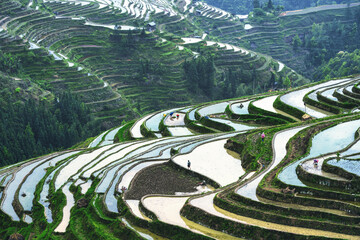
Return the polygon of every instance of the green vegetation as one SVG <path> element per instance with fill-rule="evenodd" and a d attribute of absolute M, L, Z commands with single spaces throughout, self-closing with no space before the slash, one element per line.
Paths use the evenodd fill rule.
<path fill-rule="evenodd" d="M 14 56 L 10 53 L 3 53 L 0 49 L 0 71 L 9 74 L 16 74 L 21 72 L 22 70 L 22 65 L 20 60 L 18 57 Z"/>
<path fill-rule="evenodd" d="M 215 69 L 214 60 L 212 56 L 206 57 L 202 56 L 197 58 L 190 61 L 185 61 L 183 65 L 185 78 L 187 80 L 190 91 L 195 94 L 199 94 L 201 90 L 209 99 L 213 99 L 213 90 L 215 82 Z"/>
<path fill-rule="evenodd" d="M 359 7 L 357 6 L 347 8 L 331 9 L 319 11 L 311 8 L 303 11 L 279 15 L 272 10 L 267 10 L 265 5 L 254 14 L 250 14 L 244 24 L 250 24 L 251 28 L 246 30 L 242 27 L 243 23 L 235 23 L 228 21 L 222 21 L 220 26 L 215 27 L 215 24 L 200 24 L 203 29 L 208 29 L 209 33 L 219 41 L 230 43 L 272 56 L 303 75 L 312 79 L 317 68 L 322 64 L 328 62 L 330 58 L 334 58 L 338 52 L 343 51 L 352 52 L 359 47 L 358 41 L 354 40 L 359 37 Z M 284 68 L 292 84 L 299 82 L 303 85 L 301 78 L 294 78 L 291 73 Z M 283 83 L 284 78 L 277 83 Z M 316 80 L 321 79 L 316 76 Z"/>
<path fill-rule="evenodd" d="M 102 197 L 97 197 L 94 192 L 94 188 L 91 188 L 87 193 L 84 198 L 88 200 L 89 204 L 83 208 L 75 207 L 72 211 L 72 216 L 70 221 L 69 230 L 63 237 L 62 239 L 107 239 L 141 239 L 136 233 L 132 231 L 123 224 L 120 220 L 115 217 L 109 218 L 103 214 Z M 76 188 L 75 196 L 76 200 L 83 198 L 79 191 L 79 188 Z"/>
<path fill-rule="evenodd" d="M 272 1 L 273 0 L 269 0 L 266 4 L 260 4 L 259 0 L 254 0 L 253 3 L 253 12 L 251 13 L 249 17 L 250 21 L 258 23 L 262 23 L 275 20 L 276 18 L 281 12 L 284 8 L 284 7 L 279 5 L 275 7 Z"/>
<path fill-rule="evenodd" d="M 158 36 L 139 29 L 131 31 L 114 31 L 103 27 L 85 26 L 83 20 L 74 21 L 68 18 L 53 18 L 53 14 L 71 17 L 76 10 L 76 17 L 85 17 L 91 21 L 120 25 L 135 23 L 126 16 L 114 10 L 109 16 L 108 8 L 97 9 L 98 3 L 82 6 L 65 3 L 49 2 L 40 4 L 42 12 L 22 7 L 12 0 L 7 0 L 0 5 L 10 18 L 20 17 L 7 23 L 7 31 L 2 31 L 0 41 L 3 45 L 0 55 L 0 71 L 5 72 L 18 82 L 9 88 L 11 92 L 17 92 L 22 100 L 35 99 L 35 101 L 55 102 L 55 97 L 67 91 L 76 96 L 77 100 L 86 104 L 88 117 L 99 124 L 101 129 L 108 129 L 143 114 L 172 106 L 184 106 L 207 100 L 221 99 L 263 92 L 274 87 L 276 81 L 281 88 L 282 79 L 286 78 L 287 72 L 279 73 L 268 71 L 269 68 L 274 69 L 277 63 L 269 57 L 250 53 L 237 52 L 210 46 L 196 45 L 180 50 L 175 42 L 181 42 L 180 37 L 173 33 L 162 33 L 167 41 L 160 40 Z M 51 139 L 45 149 L 32 150 L 26 154 L 19 152 L 18 160 L 37 155 L 70 145 L 61 145 L 63 140 L 54 143 Z M 157 15 L 153 18 L 158 20 L 164 29 L 180 31 L 181 27 L 193 30 L 188 21 L 174 17 L 173 21 L 180 21 L 168 26 L 163 26 L 167 22 L 166 18 Z M 83 129 L 73 127 L 71 137 L 67 144 L 74 144 L 99 131 L 95 128 L 93 132 L 85 134 Z M 53 51 L 66 57 L 69 64 L 74 62 L 78 68 L 69 66 L 63 61 L 54 59 L 47 49 L 42 47 L 47 47 Z M 16 35 L 28 40 L 39 41 L 39 46 L 35 46 L 11 35 Z M 34 141 L 31 146 L 37 145 L 37 136 L 45 135 L 34 131 Z M 11 149 L 2 149 L 3 155 L 13 154 Z M 303 83 L 308 80 L 300 81 L 291 78 L 293 85 Z M 200 53 L 199 57 L 193 58 L 192 48 Z M 61 139 L 64 134 L 54 134 Z M 295 73 L 296 79 L 302 79 Z M 7 160 L 8 164 L 16 160 Z M 29 83 L 25 87 L 24 82 Z M 32 132 L 34 127 L 30 125 Z M 44 128 L 41 132 L 47 132 Z"/>
<path fill-rule="evenodd" d="M 297 239 L 304 239 L 305 236 L 307 240 L 308 239 L 325 239 L 327 238 L 300 235 L 287 233 L 282 231 L 278 231 L 264 228 L 260 228 L 260 227 L 233 221 L 210 214 L 190 205 L 185 205 L 182 209 L 181 214 L 190 220 L 196 222 L 201 223 L 214 229 L 220 231 L 225 231 L 233 236 L 249 239 L 255 237 L 259 239 L 282 239 L 286 238 Z"/>
<path fill-rule="evenodd" d="M 97 133 L 99 130 L 94 121 L 90 117 L 88 107 L 79 101 L 76 97 L 69 93 L 63 93 L 56 99 L 55 103 L 51 104 L 46 102 L 37 102 L 31 99 L 23 103 L 11 104 L 5 104 L 1 106 L 0 123 L 0 132 L 2 136 L 0 142 L 0 148 L 1 166 L 12 164 L 30 158 L 69 147 Z M 5 102 L 9 103 L 16 101 L 12 95 L 8 95 Z"/>
<path fill-rule="evenodd" d="M 18 222 L 11 221 L 10 217 L 0 211 L 0 239 L 9 239 L 11 234 L 19 232 L 27 239 L 71 240 L 76 239 L 142 239 L 138 231 L 125 224 L 124 219 L 150 233 L 169 239 L 210 239 L 211 235 L 202 235 L 185 228 L 163 222 L 140 201 L 138 208 L 147 217 L 141 218 L 131 212 L 125 200 L 138 200 L 148 194 L 170 194 L 191 191 L 203 180 L 218 193 L 213 199 L 201 199 L 215 204 L 215 210 L 231 218 L 223 218 L 191 205 L 191 196 L 181 211 L 182 216 L 201 225 L 239 238 L 258 239 L 319 239 L 335 237 L 360 236 L 359 177 L 325 163 L 323 170 L 335 175 L 333 179 L 309 173 L 299 165 L 294 175 L 303 181 L 304 185 L 297 186 L 282 182 L 278 176 L 281 170 L 310 152 L 313 137 L 319 132 L 348 120 L 360 119 L 354 112 L 360 107 L 359 67 L 360 61 L 359 43 L 360 9 L 356 7 L 319 11 L 312 9 L 280 14 L 284 10 L 340 2 L 324 0 L 259 0 L 208 2 L 234 13 L 225 15 L 195 2 L 186 7 L 195 10 L 179 14 L 149 13 L 141 17 L 125 13 L 113 6 L 104 6 L 97 2 L 86 4 L 35 1 L 30 8 L 26 0 L 2 0 L 0 4 L 1 13 L 0 50 L 0 199 L 5 201 L 11 194 L 9 185 L 16 188 L 13 201 L 8 204 L 22 220 Z M 187 168 L 175 158 L 180 154 L 188 154 L 197 146 L 227 138 L 232 133 L 225 146 L 236 160 L 239 156 L 245 172 L 242 176 L 234 175 L 234 181 L 222 187 L 209 175 L 197 173 L 196 159 L 188 158 L 194 163 Z M 142 124 L 140 131 L 145 138 L 132 142 L 131 129 L 138 117 L 177 107 L 186 112 L 185 123 L 173 121 L 178 135 L 186 127 L 194 136 L 162 138 Z M 280 97 L 289 89 L 314 81 L 345 76 L 353 74 L 353 79 L 335 88 L 331 98 L 324 93 L 328 88 L 315 89 L 315 83 L 302 88 L 313 87 L 301 100 L 310 108 L 322 109 L 337 114 L 323 119 L 303 120 L 304 112 L 281 101 Z M 101 130 L 114 129 L 121 123 L 121 127 L 114 137 L 114 145 L 103 147 L 109 135 L 104 135 L 98 147 L 80 152 L 54 164 L 48 159 L 33 157 L 68 148 L 76 149 L 88 147 Z M 277 152 L 273 145 L 285 146 L 285 139 L 276 139 L 280 131 L 303 125 L 308 126 L 286 142 L 287 156 L 255 186 L 246 185 L 273 165 Z M 67 198 L 61 188 L 55 191 L 56 180 L 67 182 L 77 204 L 71 210 L 70 220 L 66 233 L 53 233 L 62 220 Z M 278 96 L 273 105 L 279 110 L 276 114 L 269 105 L 262 109 L 250 102 L 268 96 Z M 20 188 L 35 170 L 43 171 L 45 177 L 34 180 L 35 192 Z M 254 124 L 255 129 L 237 135 L 228 122 Z M 201 116 L 198 109 L 223 102 L 221 113 L 215 110 L 208 116 Z M 258 199 L 241 196 L 235 191 L 243 186 L 249 186 Z M 39 202 L 40 198 L 49 201 L 53 222 L 48 222 L 44 207 Z M 24 212 L 21 201 L 34 194 L 31 211 Z M 169 159 L 175 157 L 165 164 L 160 164 L 135 173 L 135 168 Z M 158 124 L 163 137 L 170 135 L 169 128 L 163 124 L 164 117 Z M 150 33 L 144 29 L 150 21 L 156 22 L 156 30 Z M 239 20 L 234 14 L 251 11 L 247 19 Z M 183 9 L 185 1 L 177 0 L 173 10 Z M 240 100 L 246 107 L 239 105 L 239 111 L 230 108 L 230 104 L 239 104 Z M 29 158 L 33 159 L 8 168 L 3 167 Z M 194 37 L 194 43 L 184 43 L 183 37 Z M 358 132 L 350 138 L 354 145 L 360 136 Z M 50 187 L 47 196 L 41 196 L 44 187 Z M 32 218 L 32 223 L 24 224 L 25 215 Z M 223 123 L 212 121 L 214 117 L 225 119 Z M 137 27 L 132 30 L 120 29 L 127 25 Z M 119 189 L 122 181 L 130 190 Z M 212 164 L 203 164 L 202 169 L 212 168 Z M 125 178 L 134 173 L 132 182 Z M 90 26 L 89 22 L 106 26 Z M 245 224 L 234 219 L 244 221 L 253 221 Z M 214 101 L 207 104 L 198 104 L 205 101 Z M 295 122 L 288 114 L 300 120 Z M 294 71 L 307 75 L 310 80 Z M 204 193 L 196 197 L 209 196 Z M 300 227 L 308 228 L 305 233 Z"/>
<path fill-rule="evenodd" d="M 360 31 L 357 30 L 360 28 L 360 10 L 354 12 L 355 16 L 355 22 L 351 24 L 343 23 L 339 21 L 334 21 L 327 23 L 313 24 L 311 32 L 307 35 L 305 39 L 302 47 L 310 52 L 307 56 L 308 66 L 315 65 L 313 66 L 318 66 L 326 62 L 336 55 L 340 51 L 347 51 L 351 52 L 355 49 L 360 48 L 360 44 L 357 40 L 360 36 Z M 337 68 L 341 71 L 343 69 Z"/>
<path fill-rule="evenodd" d="M 276 128 L 261 130 L 254 130 L 247 133 L 236 136 L 230 139 L 225 146 L 226 148 L 239 153 L 242 160 L 242 167 L 248 171 L 255 171 L 259 169 L 261 170 L 271 162 L 272 154 L 272 141 L 273 135 L 280 129 Z M 262 133 L 266 135 L 263 141 L 261 137 Z"/>
<path fill-rule="evenodd" d="M 130 140 L 132 140 L 132 138 L 130 132 L 129 132 L 131 127 L 132 127 L 135 122 L 135 120 L 129 122 L 124 124 L 124 125 L 118 132 L 115 136 L 114 141 L 117 142 L 122 142 Z"/>
<path fill-rule="evenodd" d="M 335 57 L 331 58 L 328 62 L 325 62 L 319 67 L 314 75 L 315 79 L 328 79 L 337 78 L 343 76 L 347 76 L 360 73 L 360 49 L 356 49 L 355 51 L 349 53 L 347 52 L 341 51 L 337 53 Z"/>

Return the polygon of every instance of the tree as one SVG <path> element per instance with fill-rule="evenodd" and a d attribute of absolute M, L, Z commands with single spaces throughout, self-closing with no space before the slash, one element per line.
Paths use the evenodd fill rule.
<path fill-rule="evenodd" d="M 212 99 L 213 97 L 213 91 L 215 80 L 215 69 L 214 60 L 212 56 L 211 56 L 206 59 L 205 71 L 205 76 L 207 84 L 206 85 L 205 91 L 210 98 Z"/>
<path fill-rule="evenodd" d="M 140 34 L 141 39 L 142 38 L 145 38 L 146 37 L 145 28 L 143 28 Z"/>
<path fill-rule="evenodd" d="M 275 87 L 276 77 L 274 72 L 271 72 L 270 85 L 274 88 Z"/>
<path fill-rule="evenodd" d="M 253 8 L 260 8 L 260 4 L 259 0 L 253 0 Z"/>
<path fill-rule="evenodd" d="M 262 9 L 261 8 L 258 8 L 254 9 L 254 17 L 259 17 L 266 16 L 266 12 Z"/>
<path fill-rule="evenodd" d="M 284 10 L 284 6 L 280 5 L 277 5 L 276 8 L 277 13 L 278 12 L 282 12 Z"/>
<path fill-rule="evenodd" d="M 0 49 L 0 71 L 2 71 L 11 74 L 15 74 L 21 71 L 22 67 L 22 65 L 19 58 L 15 56 L 14 56 L 10 53 L 3 53 Z"/>
<path fill-rule="evenodd" d="M 202 56 L 187 62 L 189 61 L 185 61 L 183 65 L 185 79 L 187 80 L 190 91 L 197 93 L 201 89 L 209 98 L 213 98 L 213 91 L 215 80 L 215 70 L 214 61 L 213 57 L 209 56 Z"/>
<path fill-rule="evenodd" d="M 255 92 L 255 85 L 257 85 L 257 81 L 258 75 L 255 67 L 253 67 L 252 73 L 251 77 L 253 85 L 252 88 L 252 94 L 256 93 Z"/>
<path fill-rule="evenodd" d="M 287 75 L 283 82 L 282 85 L 283 83 L 283 87 L 284 86 L 288 89 L 290 86 L 291 88 L 291 81 Z"/>
<path fill-rule="evenodd" d="M 302 45 L 302 42 L 298 35 L 299 34 L 296 34 L 292 41 L 293 48 L 295 51 L 299 49 L 298 48 Z"/>
<path fill-rule="evenodd" d="M 267 9 L 269 10 L 273 10 L 274 8 L 274 4 L 273 6 L 272 0 L 269 0 L 266 6 Z"/>
<path fill-rule="evenodd" d="M 1 103 L 0 107 L 0 142 L 0 166 L 15 163 L 33 157 L 60 149 L 67 148 L 84 139 L 99 132 L 99 128 L 95 125 L 95 121 L 91 119 L 89 110 L 85 104 L 69 93 L 66 93 L 58 97 L 59 102 L 55 101 L 51 103 L 43 101 L 38 101 L 30 99 L 23 102 L 18 101 L 17 95 L 12 95 L 6 100 L 14 104 L 5 105 Z M 0 82 L 6 81 L 0 74 Z"/>
<path fill-rule="evenodd" d="M 185 61 L 183 65 L 184 72 L 184 76 L 187 81 L 190 92 L 191 90 L 193 93 L 197 93 L 199 86 L 198 71 L 197 73 L 196 65 L 194 60 L 193 60 L 189 62 L 187 61 Z"/>

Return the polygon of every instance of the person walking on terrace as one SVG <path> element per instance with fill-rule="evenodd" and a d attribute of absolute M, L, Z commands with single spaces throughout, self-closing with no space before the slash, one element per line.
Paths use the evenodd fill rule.
<path fill-rule="evenodd" d="M 264 142 L 265 134 L 263 131 L 261 135 L 262 141 L 263 142 Z"/>
<path fill-rule="evenodd" d="M 188 169 L 191 169 L 191 164 L 190 160 L 188 160 L 187 165 Z"/>

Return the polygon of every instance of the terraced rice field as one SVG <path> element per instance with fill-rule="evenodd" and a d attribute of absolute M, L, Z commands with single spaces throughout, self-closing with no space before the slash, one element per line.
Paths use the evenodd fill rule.
<path fill-rule="evenodd" d="M 359 82 L 358 78 L 326 82 L 297 89 L 287 93 L 276 93 L 271 96 L 261 96 L 167 110 L 150 114 L 138 120 L 128 131 L 136 140 L 120 143 L 114 143 L 116 133 L 122 130 L 122 125 L 101 134 L 93 140 L 88 149 L 61 152 L 28 161 L 21 165 L 15 165 L 0 169 L 1 197 L 1 213 L 8 223 L 24 222 L 24 227 L 36 225 L 40 218 L 46 222 L 46 231 L 64 233 L 59 237 L 79 234 L 77 215 L 80 210 L 86 212 L 90 226 L 98 221 L 108 221 L 109 226 L 101 225 L 101 229 L 108 229 L 110 235 L 122 238 L 111 225 L 115 221 L 121 221 L 125 224 L 121 231 L 130 231 L 138 238 L 155 239 L 161 237 L 174 239 L 174 229 L 188 238 L 205 239 L 230 239 L 269 238 L 314 239 L 324 238 L 359 239 L 360 234 L 358 169 L 360 120 L 357 113 L 349 113 L 343 116 L 312 114 L 314 120 L 300 121 L 306 94 L 313 91 L 322 91 L 330 87 L 335 91 L 351 81 L 350 91 Z M 258 111 L 263 111 L 263 118 L 269 112 L 274 119 L 291 116 L 299 119 L 286 124 L 269 127 L 260 123 L 241 129 L 234 128 L 234 124 L 246 126 L 246 118 L 255 115 L 248 106 L 255 106 Z M 186 136 L 165 137 L 171 128 L 181 128 L 169 125 L 170 112 L 182 114 L 182 128 L 192 135 Z M 79 205 L 79 199 L 87 199 L 89 205 L 83 210 Z M 152 133 L 159 133 L 161 138 L 148 138 Z M 327 104 L 320 97 L 315 104 Z M 200 133 L 205 129 L 214 131 L 207 134 Z M 244 110 L 239 112 L 239 103 L 243 103 Z M 160 225 L 156 228 L 152 227 L 158 220 Z M 261 139 L 261 132 L 265 132 L 265 139 Z M 232 120 L 231 116 L 243 116 Z M 173 230 L 164 232 L 158 228 Z M 212 115 L 223 116 L 217 119 Z M 195 117 L 189 118 L 193 111 Z M 314 159 L 320 160 L 315 165 Z M 60 205 L 52 204 L 60 201 Z"/>
<path fill-rule="evenodd" d="M 39 11 L 34 8 L 37 3 L 28 4 L 32 7 L 24 7 L 10 0 L 2 1 L 0 21 L 1 28 L 2 50 L 6 53 L 11 53 L 20 58 L 25 67 L 24 74 L 34 80 L 41 87 L 56 94 L 60 89 L 73 92 L 90 107 L 95 118 L 104 125 L 113 127 L 120 124 L 123 120 L 129 120 L 144 114 L 174 106 L 181 107 L 204 101 L 205 96 L 189 95 L 189 85 L 184 78 L 182 63 L 200 55 L 194 50 L 199 45 L 187 43 L 194 38 L 183 38 L 184 42 L 161 37 L 142 30 L 139 19 L 149 18 L 146 22 L 154 21 L 160 31 L 179 32 L 196 30 L 184 17 L 182 13 L 174 10 L 174 3 L 157 2 L 125 1 L 45 1 L 39 5 L 46 10 Z M 236 73 L 255 74 L 263 80 L 260 87 L 265 87 L 271 79 L 270 68 L 287 69 L 271 58 L 244 49 L 234 45 L 211 41 L 205 41 L 208 50 L 219 49 L 214 63 L 219 70 L 216 77 L 218 79 L 230 68 Z M 210 12 L 205 16 L 214 20 L 224 20 L 239 23 L 229 14 L 207 5 L 206 9 Z M 195 37 L 199 44 L 203 44 L 203 39 Z M 283 76 L 284 70 L 275 73 Z M 202 33 L 203 38 L 208 34 Z M 186 2 L 186 7 L 191 3 Z"/>
<path fill-rule="evenodd" d="M 232 14 L 223 10 L 207 4 L 208 3 L 200 2 L 196 2 L 194 7 L 189 10 L 190 12 L 194 12 L 194 8 L 196 11 L 196 14 L 209 18 L 216 19 L 223 19 L 234 20 Z"/>
<path fill-rule="evenodd" d="M 189 96 L 187 83 L 182 76 L 182 62 L 201 56 L 196 49 L 216 51 L 214 62 L 220 76 L 231 68 L 236 73 L 259 75 L 264 81 L 259 84 L 260 89 L 270 82 L 273 73 L 280 77 L 293 76 L 294 83 L 307 81 L 277 60 L 236 46 L 234 34 L 247 32 L 243 39 L 263 39 L 262 32 L 278 34 L 277 25 L 261 29 L 254 25 L 244 25 L 229 13 L 200 2 L 192 4 L 188 1 L 117 1 L 113 0 L 89 1 L 44 1 L 40 5 L 30 1 L 26 8 L 10 0 L 0 2 L 0 46 L 2 51 L 13 54 L 24 61 L 24 74 L 32 79 L 41 87 L 55 92 L 60 87 L 76 94 L 88 105 L 99 120 L 105 120 L 114 127 L 94 137 L 87 148 L 57 152 L 0 169 L 0 236 L 5 239 L 17 231 L 29 239 L 277 239 L 360 239 L 359 135 L 360 123 L 358 110 L 360 105 L 359 77 L 328 81 L 296 88 L 289 92 L 276 92 L 197 105 L 197 96 Z M 183 14 L 193 14 L 205 24 L 220 20 L 219 28 L 211 30 L 211 34 L 217 34 L 228 43 L 207 41 L 207 33 L 198 38 L 179 38 L 176 42 L 142 31 L 138 21 L 156 21 L 160 30 L 169 29 L 178 32 L 189 26 Z M 133 124 L 120 125 L 120 121 L 143 115 Z M 152 70 L 144 74 L 139 74 L 147 67 Z M 41 12 L 35 9 L 40 6 L 47 9 Z M 54 97 L 44 92 L 43 97 Z"/>
<path fill-rule="evenodd" d="M 358 11 L 359 7 L 359 3 L 353 3 L 348 6 L 344 4 L 325 5 L 292 11 L 283 12 L 276 18 L 268 19 L 260 24 L 247 16 L 241 16 L 241 15 L 226 17 L 228 15 L 216 11 L 216 8 L 209 7 L 202 3 L 196 3 L 197 7 L 193 7 L 193 13 L 203 29 L 211 36 L 216 36 L 217 40 L 225 43 L 243 47 L 258 52 L 269 55 L 278 60 L 278 64 L 274 68 L 280 72 L 285 70 L 292 82 L 296 83 L 305 81 L 302 77 L 292 77 L 291 71 L 285 69 L 289 67 L 295 69 L 299 72 L 305 72 L 307 76 L 312 74 L 311 70 L 305 66 L 307 61 L 305 56 L 293 49 L 292 40 L 295 35 L 305 37 L 311 30 L 313 24 L 327 24 L 332 22 L 335 17 L 340 22 L 344 22 L 349 21 L 349 11 Z M 216 17 L 222 16 L 220 21 Z M 288 67 L 283 68 L 284 64 Z"/>

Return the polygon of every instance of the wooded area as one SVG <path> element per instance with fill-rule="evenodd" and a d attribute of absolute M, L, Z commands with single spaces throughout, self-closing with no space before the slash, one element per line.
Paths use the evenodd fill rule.
<path fill-rule="evenodd" d="M 96 134 L 99 130 L 95 123 L 89 114 L 89 109 L 82 103 L 69 93 L 62 93 L 56 100 L 54 104 L 43 101 L 38 102 L 32 99 L 26 100 L 23 102 L 19 101 L 13 94 L 8 94 L 6 101 L 9 103 L 5 105 L 2 104 L 0 108 L 0 160 L 1 158 L 0 166 L 2 166 L 14 163 L 37 156 L 58 150 L 68 148 L 85 139 Z"/>

